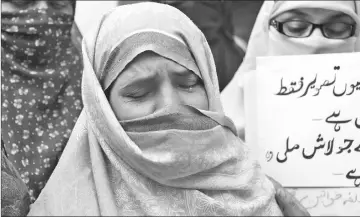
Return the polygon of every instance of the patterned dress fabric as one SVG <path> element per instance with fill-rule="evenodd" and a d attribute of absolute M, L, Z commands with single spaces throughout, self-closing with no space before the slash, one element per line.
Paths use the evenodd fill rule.
<path fill-rule="evenodd" d="M 32 202 L 36 199 L 53 171 L 66 144 L 82 108 L 81 95 L 81 84 L 82 62 L 79 50 L 74 44 L 78 43 L 79 37 L 73 38 L 72 33 L 74 21 L 74 15 L 68 15 L 52 9 L 30 9 L 21 10 L 11 13 L 2 11 L 1 18 L 1 73 L 2 85 L 1 93 L 2 115 L 2 138 L 9 160 L 19 172 L 21 177 L 28 187 Z"/>
<path fill-rule="evenodd" d="M 2 145 L 1 156 L 1 216 L 25 216 L 28 214 L 30 203 L 30 197 L 28 193 L 28 189 L 21 179 L 20 176 L 16 170 L 6 157 L 5 152 Z"/>

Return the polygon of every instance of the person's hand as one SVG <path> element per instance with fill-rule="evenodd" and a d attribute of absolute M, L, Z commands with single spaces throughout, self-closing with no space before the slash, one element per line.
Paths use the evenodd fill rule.
<path fill-rule="evenodd" d="M 273 184 L 275 188 L 276 192 L 275 198 L 280 208 L 284 215 L 285 216 L 310 216 L 310 213 L 302 206 L 298 200 L 285 189 L 276 181 L 272 178 L 268 176 L 267 175 L 268 178 Z"/>

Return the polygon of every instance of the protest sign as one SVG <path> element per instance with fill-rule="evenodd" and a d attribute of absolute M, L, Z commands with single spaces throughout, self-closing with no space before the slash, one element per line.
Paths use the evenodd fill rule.
<path fill-rule="evenodd" d="M 264 57 L 258 58 L 256 71 L 248 74 L 245 84 L 245 105 L 246 139 L 249 145 L 257 148 L 259 160 L 265 172 L 280 182 L 284 187 L 360 187 L 360 53 L 351 53 L 349 54 L 335 54 L 313 55 L 270 57 Z"/>

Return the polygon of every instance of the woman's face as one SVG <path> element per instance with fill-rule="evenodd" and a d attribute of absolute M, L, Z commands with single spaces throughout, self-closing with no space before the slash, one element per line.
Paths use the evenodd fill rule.
<path fill-rule="evenodd" d="M 152 52 L 144 52 L 136 57 L 125 69 L 111 86 L 109 100 L 113 110 L 119 120 L 129 120 L 142 117 L 151 114 L 160 109 L 168 106 L 185 105 L 190 105 L 199 109 L 208 110 L 208 102 L 206 93 L 201 79 L 191 71 L 173 61 L 158 55 Z"/>
<path fill-rule="evenodd" d="M 4 0 L 1 2 L 2 8 L 2 12 L 16 12 L 20 10 L 33 9 L 44 9 L 51 8 L 54 10 L 56 10 L 65 14 L 73 15 L 74 14 L 73 1 L 75 0 L 50 0 L 46 1 L 30 0 Z"/>
<path fill-rule="evenodd" d="M 350 16 L 342 12 L 338 11 L 329 10 L 320 8 L 301 8 L 289 11 L 288 11 L 281 14 L 276 17 L 275 20 L 281 23 L 291 21 L 303 21 L 312 23 L 316 24 L 337 23 L 331 26 L 332 29 L 329 32 L 333 31 L 333 34 L 341 35 L 341 31 L 347 31 L 344 24 L 342 23 L 351 25 L 355 24 L 355 20 Z M 304 31 L 307 26 L 299 22 L 293 22 L 287 27 L 287 31 L 294 31 L 293 34 L 300 34 L 296 32 Z M 309 36 L 323 36 L 320 29 L 316 28 L 313 33 Z"/>

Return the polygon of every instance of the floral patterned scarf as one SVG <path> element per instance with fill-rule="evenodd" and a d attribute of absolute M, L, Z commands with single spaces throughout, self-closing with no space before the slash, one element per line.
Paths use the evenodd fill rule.
<path fill-rule="evenodd" d="M 61 13 L 52 9 L 30 9 L 13 12 L 1 12 L 1 67 L 2 89 L 1 93 L 2 113 L 2 137 L 8 157 L 20 174 L 22 179 L 28 186 L 32 201 L 36 199 L 54 169 L 71 133 L 73 127 L 82 108 L 80 84 L 81 80 L 82 64 L 79 50 L 74 45 L 77 39 L 72 38 L 72 29 L 74 22 L 74 16 Z"/>

